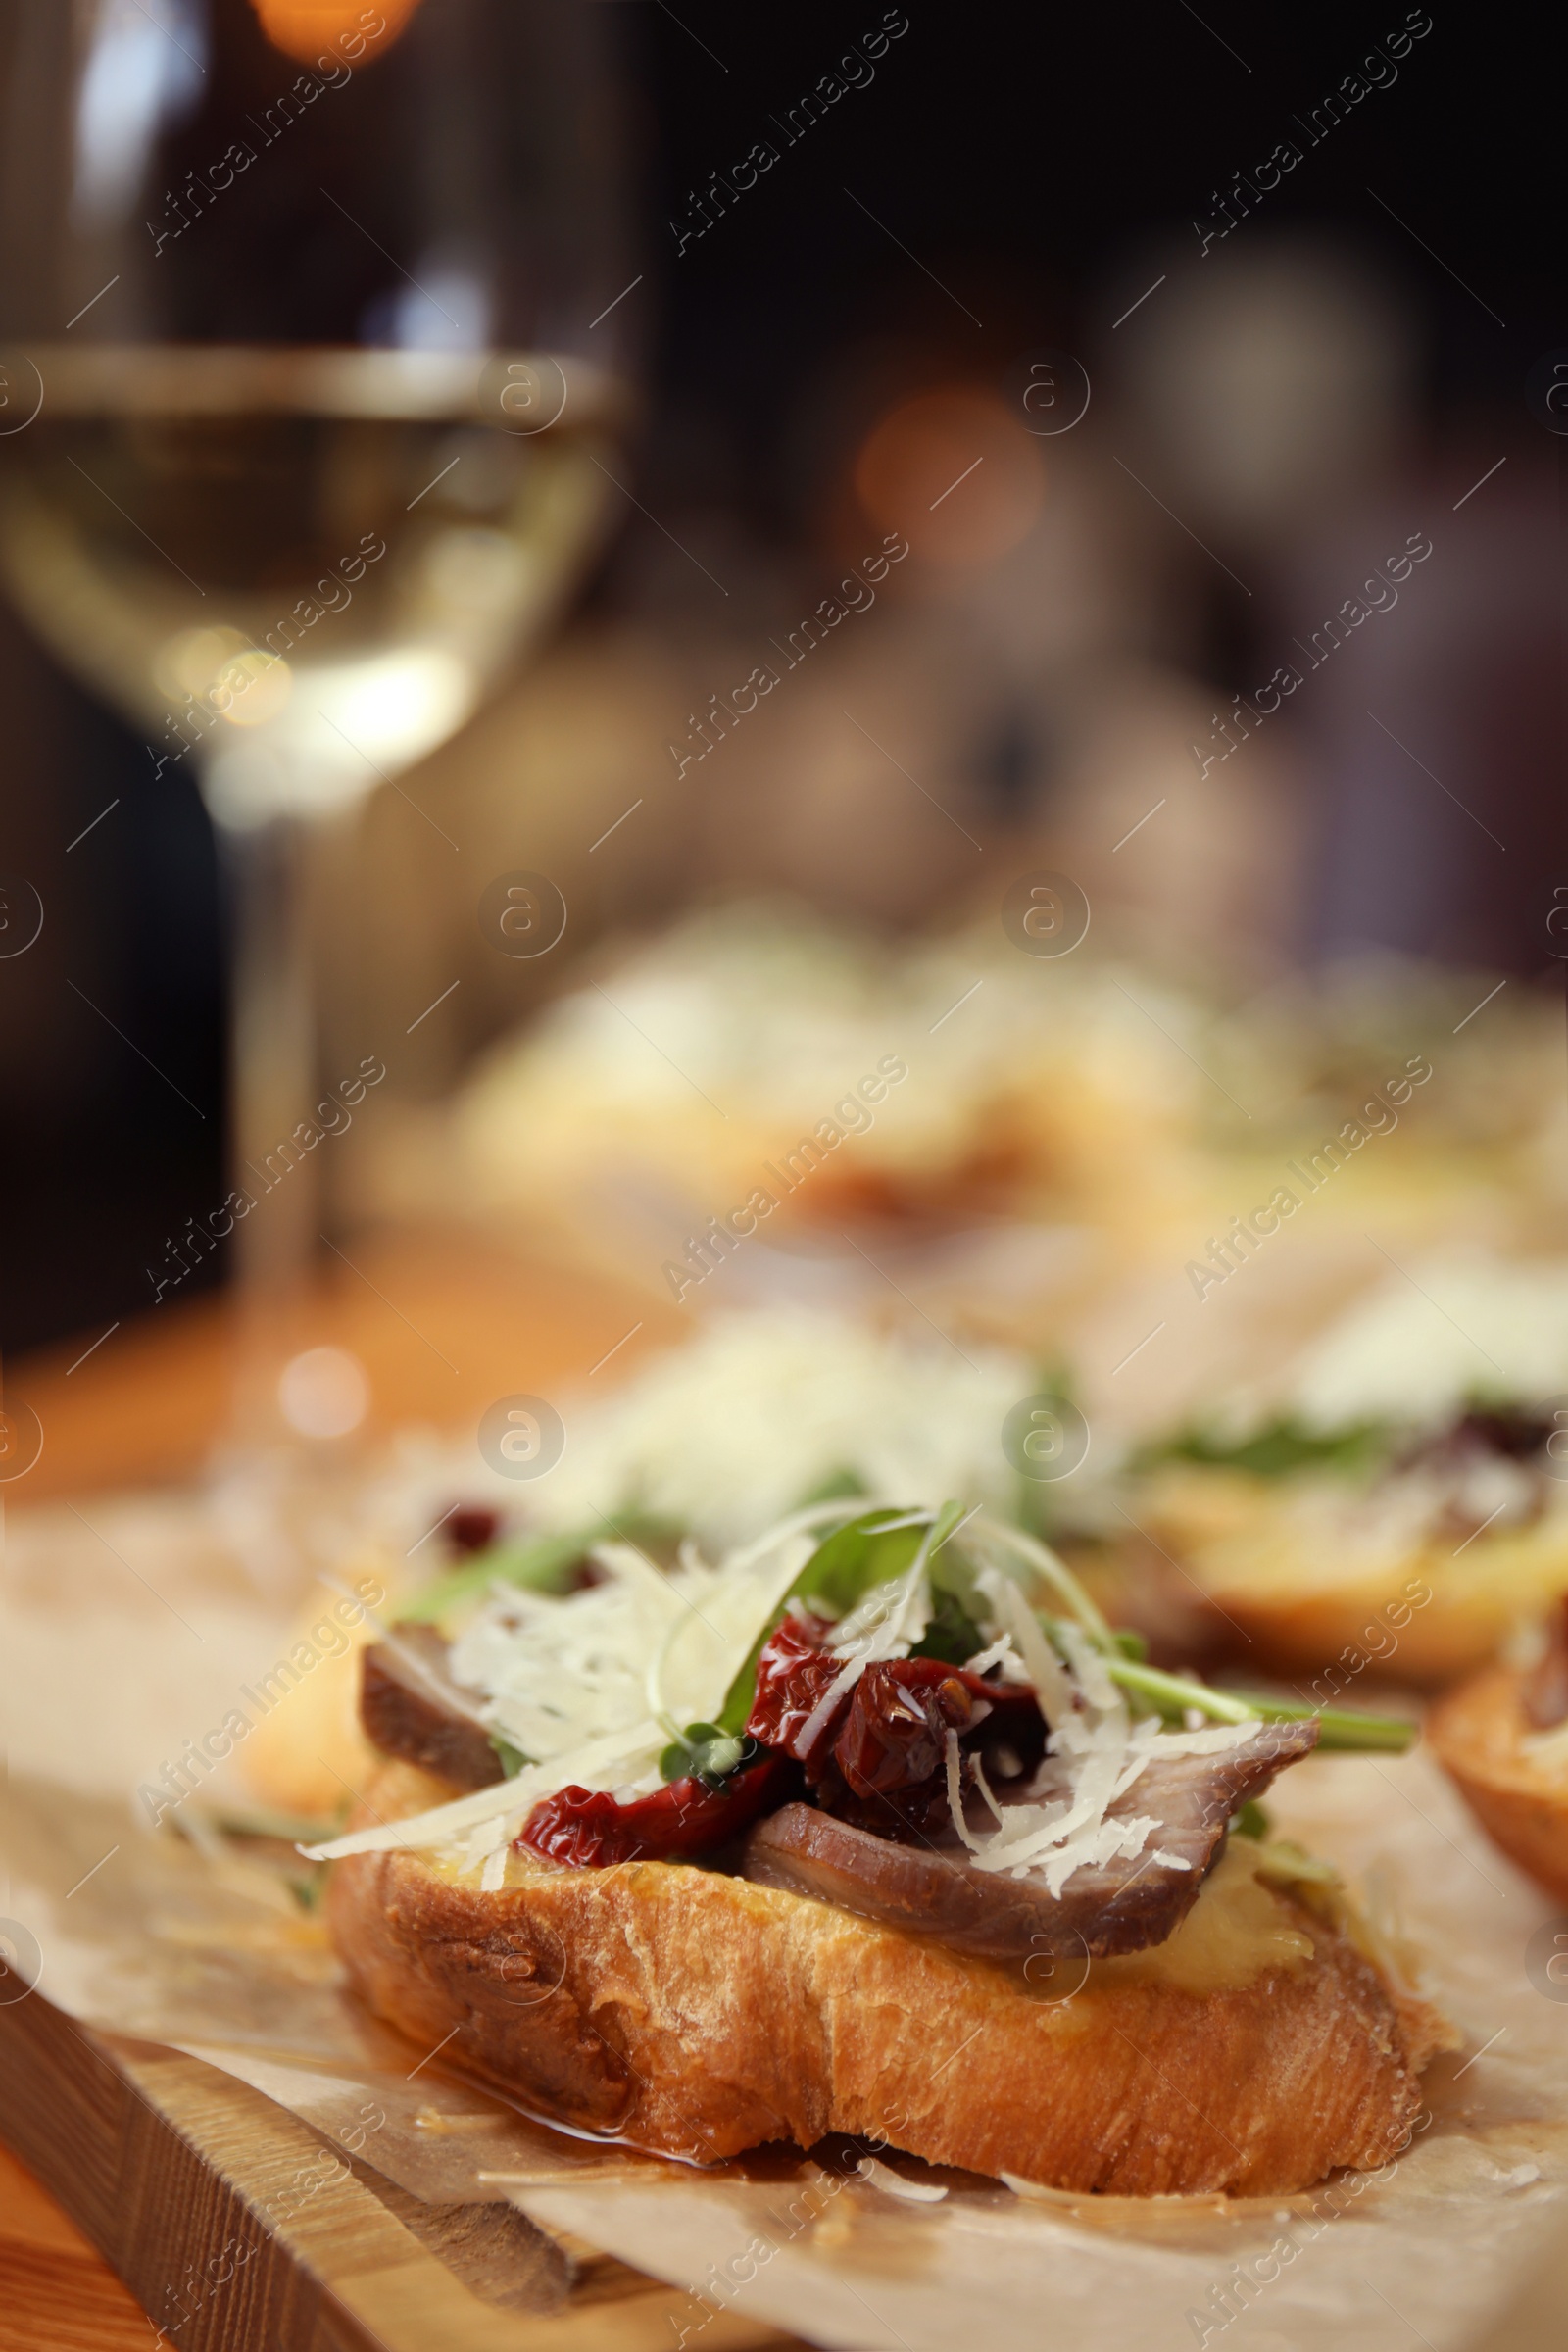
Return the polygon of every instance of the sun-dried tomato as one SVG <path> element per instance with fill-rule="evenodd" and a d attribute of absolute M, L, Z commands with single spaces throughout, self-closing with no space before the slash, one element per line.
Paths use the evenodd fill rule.
<path fill-rule="evenodd" d="M 889 1793 L 923 1784 L 945 1770 L 947 1734 L 951 1730 L 961 1737 L 992 1711 L 985 1699 L 973 1696 L 958 1673 L 941 1661 L 909 1659 L 869 1664 L 856 1686 L 848 1716 L 834 1745 L 834 1758 L 851 1789 L 861 1796 Z"/>
<path fill-rule="evenodd" d="M 810 1779 L 822 1768 L 851 1704 L 851 1691 L 846 1690 L 828 1715 L 818 1722 L 808 1744 L 804 1735 L 846 1662 L 821 1647 L 831 1628 L 825 1621 L 814 1617 L 788 1616 L 765 1642 L 759 1659 L 753 1706 L 746 1727 L 746 1735 L 800 1761 Z"/>
<path fill-rule="evenodd" d="M 938 1659 L 910 1658 L 870 1664 L 857 1685 L 848 1716 L 834 1743 L 833 1758 L 851 1790 L 862 1797 L 889 1795 L 945 1780 L 947 1735 L 953 1731 L 967 1751 L 976 1745 L 1009 1745 L 1020 1763 L 1037 1761 L 1043 1746 L 1044 1725 L 1032 1691 L 1014 1686 L 997 1685 Z"/>
<path fill-rule="evenodd" d="M 486 1507 L 460 1505 L 450 1512 L 442 1525 L 447 1543 L 453 1552 L 461 1555 L 481 1552 L 493 1543 L 500 1524 L 499 1512 Z"/>
<path fill-rule="evenodd" d="M 740 1771 L 715 1789 L 693 1777 L 676 1781 L 648 1796 L 620 1804 L 611 1793 L 569 1786 L 535 1805 L 516 1842 L 546 1857 L 576 1867 L 610 1866 L 633 1859 L 687 1858 L 712 1850 L 734 1839 L 761 1814 L 786 1802 L 799 1788 L 799 1776 L 786 1758 L 771 1754 Z"/>
<path fill-rule="evenodd" d="M 872 1828 L 901 1822 L 920 1831 L 945 1817 L 946 1736 L 954 1730 L 967 1749 L 1012 1750 L 1012 1772 L 1039 1762 L 1046 1729 L 1032 1690 L 989 1681 L 936 1658 L 874 1661 L 824 1715 L 818 1711 L 845 1662 L 822 1646 L 832 1629 L 820 1619 L 794 1617 L 781 1624 L 761 1650 L 748 1735 L 800 1760 L 820 1805 Z"/>

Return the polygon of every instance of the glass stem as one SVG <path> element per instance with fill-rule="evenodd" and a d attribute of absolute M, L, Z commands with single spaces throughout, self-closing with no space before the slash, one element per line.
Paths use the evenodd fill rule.
<path fill-rule="evenodd" d="M 229 881 L 232 941 L 230 1106 L 228 1155 L 234 1244 L 232 1441 L 247 1449 L 289 1442 L 277 1398 L 278 1376 L 289 1357 L 310 1343 L 310 1287 L 319 1238 L 327 1222 L 324 1153 L 307 1142 L 319 1090 L 320 930 L 316 885 L 328 825 L 296 815 L 279 815 L 253 829 L 220 831 Z"/>

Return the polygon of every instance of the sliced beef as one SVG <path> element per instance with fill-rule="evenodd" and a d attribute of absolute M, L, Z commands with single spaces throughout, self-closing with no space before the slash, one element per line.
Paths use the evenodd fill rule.
<path fill-rule="evenodd" d="M 754 1828 L 744 1848 L 743 1873 L 757 1882 L 811 1896 L 975 1954 L 1019 1962 L 1081 1950 L 1095 1958 L 1163 1943 L 1186 1916 L 1223 1848 L 1231 1814 L 1317 1742 L 1318 1725 L 1309 1721 L 1264 1725 L 1229 1751 L 1152 1762 L 1108 1812 L 1111 1819 L 1153 1814 L 1159 1823 L 1137 1857 L 1076 1870 L 1054 1897 L 1040 1878 L 980 1871 L 960 1844 L 908 1843 L 876 1835 L 804 1803 L 789 1804 Z M 1152 1859 L 1156 1851 L 1177 1857 L 1186 1869 Z"/>
<path fill-rule="evenodd" d="M 502 1781 L 505 1771 L 479 1715 L 479 1700 L 453 1681 L 448 1670 L 448 1643 L 433 1627 L 408 1624 L 396 1628 L 392 1639 L 368 1647 L 363 1656 L 360 1716 L 368 1740 L 383 1753 L 414 1764 L 466 1790 Z"/>

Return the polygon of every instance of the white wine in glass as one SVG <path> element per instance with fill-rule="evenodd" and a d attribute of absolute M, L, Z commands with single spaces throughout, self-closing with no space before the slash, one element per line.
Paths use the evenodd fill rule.
<path fill-rule="evenodd" d="M 318 1156 L 291 1161 L 286 1185 L 256 1181 L 320 1094 L 319 1012 L 344 921 L 326 887 L 364 800 L 461 728 L 558 612 L 605 523 L 612 452 L 628 411 L 621 145 L 603 13 L 534 0 L 0 0 L 5 146 L 0 176 L 0 579 L 56 655 L 146 734 L 149 791 L 171 761 L 194 762 L 226 858 L 233 909 L 230 1182 L 258 1202 L 234 1229 L 252 1342 L 244 1407 L 252 1427 L 288 1341 L 277 1320 L 302 1284 L 323 1217 Z"/>

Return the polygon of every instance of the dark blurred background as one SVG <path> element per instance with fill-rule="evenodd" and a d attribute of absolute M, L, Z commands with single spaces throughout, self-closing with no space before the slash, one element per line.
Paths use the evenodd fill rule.
<path fill-rule="evenodd" d="M 564 636 L 510 696 L 408 782 L 421 805 L 481 809 L 510 794 L 492 864 L 542 864 L 549 788 L 613 813 L 638 794 L 649 806 L 567 889 L 577 949 L 605 930 L 645 927 L 709 893 L 778 887 L 890 927 L 956 919 L 989 902 L 970 851 L 1048 841 L 1152 956 L 1231 953 L 1238 971 L 1379 945 L 1526 975 L 1545 970 L 1562 845 L 1563 454 L 1526 381 L 1563 346 L 1553 38 L 1458 13 L 1322 11 L 1269 23 L 1232 6 L 1087 12 L 912 8 L 869 72 L 790 138 L 792 112 L 862 36 L 904 21 L 875 7 L 748 15 L 690 0 L 600 0 L 618 20 L 646 203 L 642 283 L 648 403 L 614 534 Z M 0 1341 L 10 1350 L 104 1325 L 150 1303 L 148 1273 L 193 1204 L 223 1196 L 223 913 L 211 830 L 188 773 L 150 780 L 148 752 L 1 615 L 0 680 L 7 719 L 0 873 L 27 877 L 49 908 L 44 937 L 3 979 Z M 876 621 L 855 619 L 783 708 L 689 771 L 667 748 L 864 554 L 906 514 L 912 554 Z M 408 851 L 392 805 L 368 826 L 357 914 L 367 961 L 409 952 Z M 473 1050 L 528 1004 L 490 986 L 410 1041 L 413 1088 L 447 1085 Z M 1082 424 L 1042 438 L 1019 428 L 1018 366 L 1071 354 L 1094 387 Z M 968 502 L 940 492 L 949 451 L 978 447 L 991 466 Z M 1380 569 L 1398 589 L 1331 641 L 1315 635 Z M 1257 690 L 1293 662 L 1302 682 L 1259 726 Z M 758 140 L 779 159 L 745 191 L 732 173 Z M 1264 187 L 1282 142 L 1299 159 Z M 1254 721 L 1221 732 L 1239 695 Z"/>

